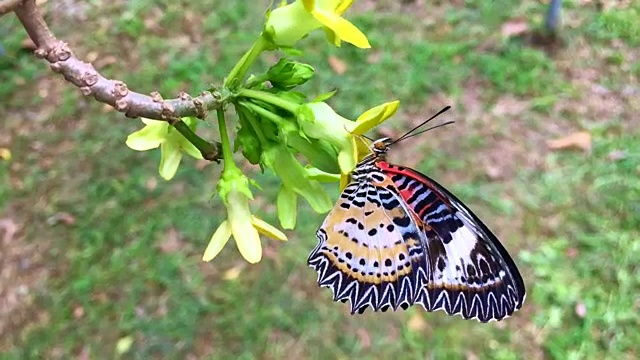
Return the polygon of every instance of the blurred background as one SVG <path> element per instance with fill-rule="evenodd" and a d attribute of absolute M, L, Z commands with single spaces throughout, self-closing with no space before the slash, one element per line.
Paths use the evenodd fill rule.
<path fill-rule="evenodd" d="M 7 358 L 99 358 L 386 359 L 636 359 L 640 354 L 640 81 L 640 1 L 563 1 L 562 27 L 556 37 L 544 32 L 548 1 L 489 1 L 357 0 L 347 15 L 368 36 L 373 48 L 364 52 L 345 43 L 341 49 L 328 46 L 321 31 L 305 40 L 303 60 L 315 66 L 318 74 L 303 90 L 312 95 L 339 89 L 330 105 L 352 119 L 371 106 L 395 99 L 402 101 L 399 113 L 371 136 L 396 136 L 449 104 L 454 107 L 441 118 L 457 123 L 411 139 L 392 149 L 391 160 L 420 170 L 448 187 L 485 221 L 515 258 L 528 286 L 527 303 L 515 316 L 498 323 L 483 324 L 413 308 L 404 312 L 350 316 L 346 304 L 332 303 L 330 290 L 317 288 L 315 272 L 306 266 L 307 255 L 316 244 L 315 231 L 324 217 L 301 205 L 298 226 L 287 243 L 264 240 L 264 258 L 258 265 L 248 266 L 231 242 L 211 264 L 200 261 L 211 234 L 224 217 L 224 207 L 212 195 L 221 166 L 187 159 L 172 182 L 164 182 L 157 173 L 159 151 L 138 153 L 123 145 L 128 134 L 143 127 L 139 119 L 127 119 L 108 107 L 86 98 L 33 56 L 26 34 L 12 15 L 0 18 L 0 146 L 13 156 L 0 162 L 0 348 Z M 105 75 L 125 81 L 133 89 L 146 94 L 155 90 L 170 98 L 180 91 L 195 93 L 221 80 L 258 34 L 268 1 L 133 0 L 91 1 L 46 1 L 46 17 L 54 33 Z M 268 221 L 275 221 L 276 183 L 271 176 L 245 165 L 263 187 L 252 204 Z M 258 65 L 262 70 L 280 56 L 271 52 Z M 211 138 L 218 136 L 209 122 Z"/>

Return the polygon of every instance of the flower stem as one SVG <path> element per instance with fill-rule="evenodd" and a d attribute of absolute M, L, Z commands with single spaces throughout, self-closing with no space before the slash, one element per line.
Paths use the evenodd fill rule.
<path fill-rule="evenodd" d="M 174 128 L 192 144 L 199 150 L 202 155 L 204 159 L 212 161 L 219 161 L 221 151 L 220 144 L 216 143 L 211 143 L 199 137 L 184 121 L 180 120 L 172 124 Z"/>
<path fill-rule="evenodd" d="M 300 105 L 275 95 L 268 92 L 256 90 L 248 89 L 243 89 L 239 91 L 238 95 L 241 96 L 254 99 L 263 101 L 272 104 L 290 112 L 295 115 L 297 110 L 300 106 Z"/>
<path fill-rule="evenodd" d="M 228 134 L 226 126 L 224 110 L 222 109 L 217 109 L 217 115 L 220 135 L 222 147 L 222 153 L 224 162 L 224 166 L 225 170 L 231 167 L 231 166 L 236 167 L 235 163 L 233 162 L 232 151 Z"/>
<path fill-rule="evenodd" d="M 286 121 L 285 119 L 260 106 L 249 101 L 240 101 L 241 105 L 253 111 L 260 116 L 265 118 L 273 122 L 274 124 L 279 125 Z"/>
<path fill-rule="evenodd" d="M 260 53 L 268 49 L 269 43 L 262 33 L 259 38 L 254 42 L 252 46 L 235 65 L 229 73 L 225 80 L 224 85 L 226 87 L 237 85 L 243 79 L 251 65 L 255 62 Z"/>

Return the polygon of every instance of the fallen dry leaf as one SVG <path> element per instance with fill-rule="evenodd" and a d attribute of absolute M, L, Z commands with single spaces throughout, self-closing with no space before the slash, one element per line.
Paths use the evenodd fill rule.
<path fill-rule="evenodd" d="M 90 51 L 92 52 L 88 52 L 85 57 L 86 61 L 90 63 L 94 63 L 99 57 L 100 56 L 98 52 L 96 51 Z"/>
<path fill-rule="evenodd" d="M 519 99 L 514 96 L 510 95 L 505 95 L 498 98 L 492 110 L 492 114 L 498 116 L 517 116 L 529 109 L 530 105 L 529 101 Z"/>
<path fill-rule="evenodd" d="M 592 146 L 591 138 L 591 134 L 588 132 L 577 132 L 567 136 L 557 139 L 547 141 L 547 145 L 550 149 L 554 150 L 573 149 L 578 149 L 588 151 L 590 151 Z"/>
<path fill-rule="evenodd" d="M 84 309 L 82 306 L 75 306 L 73 310 L 73 316 L 75 319 L 79 319 L 83 318 L 85 314 L 85 310 Z"/>
<path fill-rule="evenodd" d="M 151 177 L 147 179 L 145 183 L 145 186 L 147 190 L 153 190 L 157 187 L 158 183 L 158 182 L 157 178 L 153 177 Z"/>
<path fill-rule="evenodd" d="M 175 228 L 171 227 L 168 231 L 165 239 L 158 244 L 161 251 L 165 253 L 174 253 L 182 248 L 182 243 L 179 232 Z"/>
<path fill-rule="evenodd" d="M 622 160 L 626 158 L 627 156 L 627 152 L 623 150 L 614 150 L 609 153 L 607 157 L 610 161 L 614 161 L 613 162 Z"/>
<path fill-rule="evenodd" d="M 244 267 L 244 265 L 236 265 L 231 268 L 225 271 L 222 277 L 226 280 L 234 280 L 238 278 L 241 272 Z"/>
<path fill-rule="evenodd" d="M 359 328 L 355 331 L 359 339 L 362 349 L 366 349 L 370 348 L 372 344 L 370 335 L 369 334 L 364 328 Z"/>
<path fill-rule="evenodd" d="M 583 318 L 586 316 L 587 311 L 586 307 L 584 303 L 577 303 L 575 306 L 575 312 L 578 317 Z"/>
<path fill-rule="evenodd" d="M 466 354 L 466 360 L 479 360 L 479 357 L 475 353 L 471 351 L 467 351 Z"/>
<path fill-rule="evenodd" d="M 0 160 L 10 160 L 11 158 L 11 153 L 9 149 L 5 148 L 0 148 Z"/>
<path fill-rule="evenodd" d="M 366 61 L 370 64 L 375 64 L 380 62 L 382 58 L 383 53 L 380 51 L 371 51 L 367 57 Z"/>
<path fill-rule="evenodd" d="M 504 36 L 509 37 L 520 35 L 524 33 L 529 29 L 528 26 L 527 19 L 521 18 L 517 19 L 513 19 L 506 22 L 502 25 L 501 32 Z"/>
<path fill-rule="evenodd" d="M 345 62 L 338 58 L 334 56 L 330 56 L 329 55 L 328 60 L 329 65 L 334 72 L 339 75 L 342 75 L 346 70 L 347 66 Z"/>
<path fill-rule="evenodd" d="M 424 319 L 419 313 L 416 313 L 412 315 L 407 324 L 408 328 L 413 331 L 422 331 L 426 329 L 427 325 L 426 321 Z"/>
<path fill-rule="evenodd" d="M 0 234 L 3 233 L 5 234 L 0 238 L 1 240 L 0 245 L 8 245 L 13 239 L 18 230 L 18 226 L 16 222 L 12 219 L 8 218 L 2 218 L 0 221 Z"/>
<path fill-rule="evenodd" d="M 569 247 L 565 252 L 567 257 L 571 259 L 576 258 L 579 254 L 579 250 L 575 247 Z"/>
<path fill-rule="evenodd" d="M 134 340 L 132 336 L 126 336 L 119 339 L 116 345 L 116 353 L 120 355 L 125 353 L 128 352 L 133 344 Z"/>
<path fill-rule="evenodd" d="M 99 69 L 116 63 L 118 62 L 118 58 L 116 56 L 110 55 L 105 55 L 107 56 L 102 56 L 96 59 L 94 66 Z"/>
<path fill-rule="evenodd" d="M 502 169 L 498 166 L 494 164 L 485 164 L 484 168 L 485 172 L 485 173 L 490 180 L 498 180 L 502 178 L 503 176 Z"/>
<path fill-rule="evenodd" d="M 88 360 L 91 358 L 90 355 L 90 347 L 86 346 L 84 346 L 81 351 L 77 358 L 79 360 Z"/>
<path fill-rule="evenodd" d="M 55 214 L 47 219 L 47 223 L 52 226 L 57 224 L 72 225 L 75 223 L 75 217 L 72 215 L 68 213 L 64 212 L 60 212 Z"/>

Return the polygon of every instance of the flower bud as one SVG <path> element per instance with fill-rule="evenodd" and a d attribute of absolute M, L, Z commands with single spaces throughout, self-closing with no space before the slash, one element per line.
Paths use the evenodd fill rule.
<path fill-rule="evenodd" d="M 291 89 L 306 82 L 314 76 L 314 68 L 307 64 L 302 63 L 282 58 L 267 71 L 267 78 L 275 88 L 286 90 Z"/>

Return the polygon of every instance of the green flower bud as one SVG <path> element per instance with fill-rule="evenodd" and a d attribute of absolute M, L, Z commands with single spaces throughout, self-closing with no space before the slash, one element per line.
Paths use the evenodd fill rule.
<path fill-rule="evenodd" d="M 267 78 L 275 88 L 286 90 L 291 89 L 306 82 L 314 76 L 314 68 L 309 65 L 287 59 L 282 58 L 267 71 Z"/>

